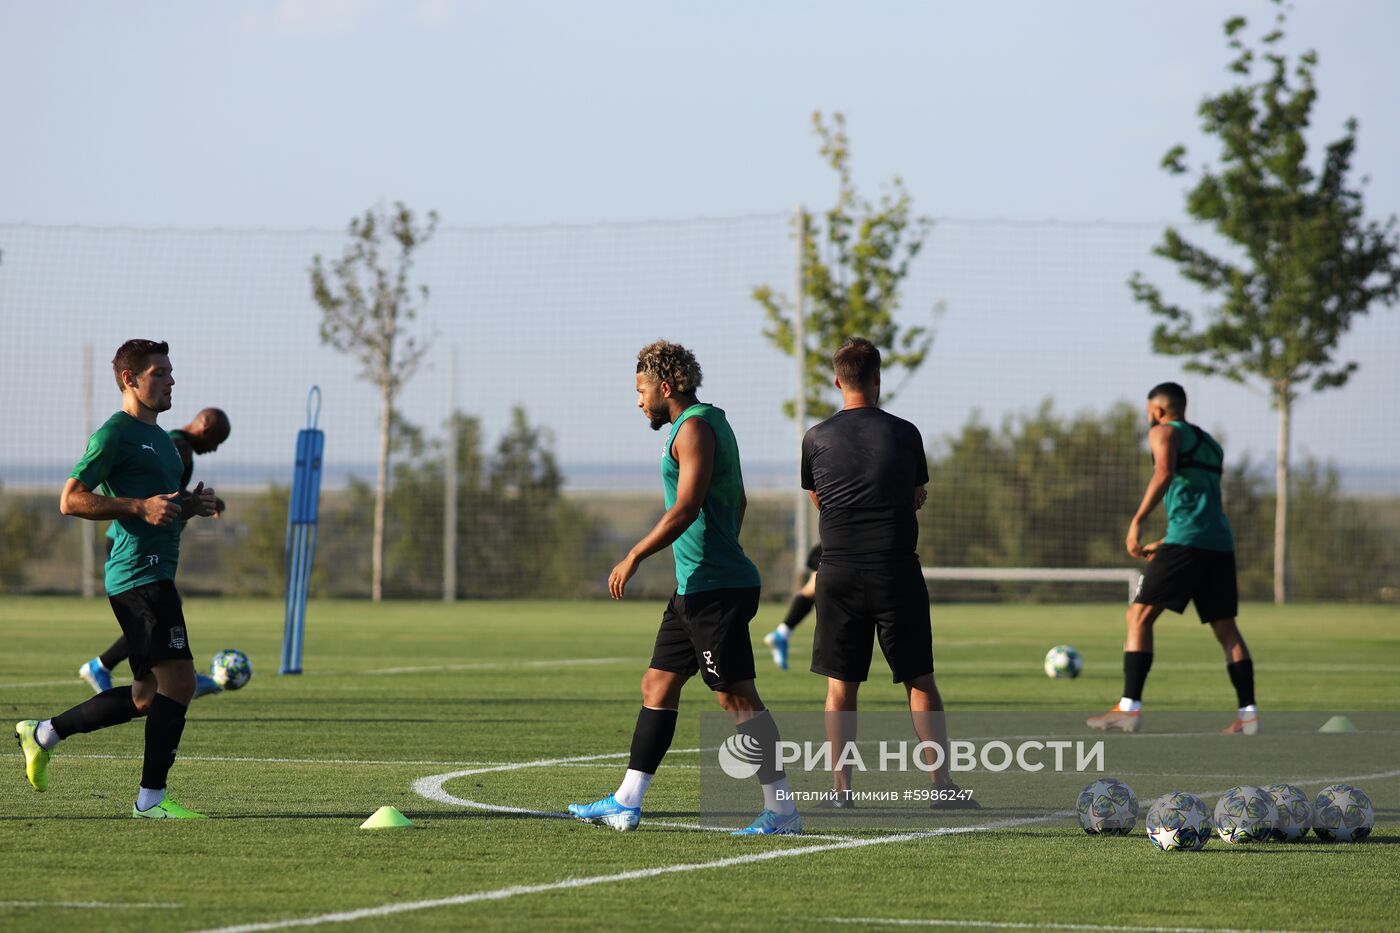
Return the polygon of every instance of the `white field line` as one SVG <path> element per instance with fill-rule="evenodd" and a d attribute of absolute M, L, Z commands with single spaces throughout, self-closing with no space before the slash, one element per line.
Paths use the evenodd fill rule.
<path fill-rule="evenodd" d="M 179 755 L 179 761 L 238 763 L 281 764 L 345 766 L 437 766 L 480 767 L 487 768 L 513 764 L 509 762 L 457 760 L 367 760 L 270 757 L 210 756 Z M 64 760 L 111 760 L 138 761 L 144 758 L 139 755 L 86 754 L 64 755 Z M 557 767 L 586 768 L 612 767 L 610 762 L 563 762 Z M 667 764 L 667 770 L 700 770 L 699 764 Z M 684 754 L 686 750 L 673 750 L 667 754 Z"/>
<path fill-rule="evenodd" d="M 638 662 L 638 658 L 576 658 L 510 661 L 480 662 L 414 667 L 398 667 L 374 669 L 363 671 L 308 671 L 296 676 L 336 676 L 387 675 L 440 672 L 510 670 L 601 665 Z M 75 675 L 69 679 L 18 683 L 0 683 L 0 690 L 63 686 L 73 686 L 85 683 Z M 130 680 L 114 680 L 113 685 L 120 686 L 127 684 Z"/>
<path fill-rule="evenodd" d="M 609 883 L 644 879 L 708 869 L 732 867 L 826 852 L 889 844 L 939 836 L 1013 827 L 1039 821 L 1044 817 L 1035 817 L 999 821 L 980 825 L 857 839 L 767 851 L 697 863 L 686 863 L 646 868 L 606 875 L 583 877 L 532 885 L 521 885 L 442 898 L 400 903 L 300 918 L 237 925 L 204 930 L 199 933 L 256 933 L 260 931 L 312 926 L 377 918 L 426 909 L 508 899 L 524 895 L 589 887 Z"/>
<path fill-rule="evenodd" d="M 826 852 L 848 850 L 945 836 L 975 833 L 1036 824 L 1066 818 L 1075 812 L 1067 810 L 1041 816 L 1007 819 L 968 826 L 837 841 L 769 851 L 702 862 L 667 865 L 606 875 L 590 876 L 532 885 L 520 885 L 435 899 L 396 903 L 320 915 L 206 929 L 198 933 L 259 933 L 263 931 L 359 921 L 427 909 L 509 899 L 520 896 L 720 868 L 724 868 Z M 1400 776 L 1400 770 L 1380 773 L 1312 781 L 1292 780 L 1294 784 L 1332 783 Z M 438 789 L 451 776 L 439 775 L 415 781 L 413 789 L 420 793 L 436 784 Z M 540 760 L 490 769 L 500 771 L 555 765 L 552 760 Z M 565 760 L 599 760 L 625 757 L 620 754 L 583 757 Z M 538 811 L 500 807 L 501 811 L 530 813 Z M 1139 933 L 1167 933 L 1144 928 Z M 474 804 L 487 809 L 498 809 L 495 805 Z M 1218 796 L 1225 791 L 1217 791 L 1203 796 Z M 1227 933 L 1219 930 L 1204 931 L 1200 933 Z"/>
<path fill-rule="evenodd" d="M 1094 933 L 1298 933 L 1300 931 L 1221 928 L 1109 925 L 1062 923 L 1041 923 L 942 918 L 938 919 L 866 918 L 830 917 L 825 920 L 830 923 L 869 926 L 938 927 L 983 929 L 1083 931 Z"/>
<path fill-rule="evenodd" d="M 602 665 L 620 663 L 634 663 L 636 658 L 609 657 L 611 658 L 577 658 L 519 661 L 481 662 L 427 666 L 372 669 L 362 673 L 370 675 L 383 675 L 451 671 L 482 671 Z"/>
<path fill-rule="evenodd" d="M 102 910 L 117 909 L 176 909 L 184 907 L 183 903 L 167 903 L 108 902 L 90 901 L 15 901 L 0 901 L 0 909 L 13 908 L 38 909 L 45 908 Z"/>
<path fill-rule="evenodd" d="M 536 767 L 615 767 L 614 762 L 628 757 L 629 753 L 608 753 L 564 759 L 547 759 L 528 762 L 520 762 L 475 768 L 421 778 L 412 785 L 414 792 L 429 800 L 448 805 L 491 812 L 525 815 L 543 818 L 574 820 L 573 816 L 567 812 L 538 810 L 487 803 L 457 797 L 447 792 L 443 786 L 447 781 L 474 775 L 513 771 Z M 647 825 L 714 832 L 733 832 L 733 827 L 671 821 L 647 820 Z M 699 754 L 704 748 L 671 750 L 667 754 Z M 838 840 L 848 837 L 822 836 L 823 839 Z"/>

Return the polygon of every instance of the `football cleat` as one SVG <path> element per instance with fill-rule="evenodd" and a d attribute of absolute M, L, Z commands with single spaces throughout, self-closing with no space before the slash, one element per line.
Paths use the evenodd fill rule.
<path fill-rule="evenodd" d="M 167 796 L 160 802 L 145 810 L 140 810 L 133 804 L 131 817 L 139 819 L 168 819 L 199 820 L 208 819 L 205 815 L 189 810 Z"/>
<path fill-rule="evenodd" d="M 79 677 L 89 684 L 95 693 L 101 693 L 112 688 L 111 673 L 102 664 L 99 658 L 93 658 L 78 668 Z"/>
<path fill-rule="evenodd" d="M 1246 714 L 1237 717 L 1232 724 L 1222 729 L 1222 734 L 1240 734 L 1251 735 L 1258 734 L 1262 729 L 1258 714 Z"/>
<path fill-rule="evenodd" d="M 1123 711 L 1115 707 L 1104 714 L 1088 718 L 1085 723 L 1092 729 L 1100 731 L 1121 731 L 1127 733 L 1134 733 L 1140 730 L 1140 711 Z"/>
<path fill-rule="evenodd" d="M 45 792 L 49 785 L 47 769 L 51 751 L 42 747 L 35 736 L 35 732 L 40 722 L 36 720 L 26 720 L 16 723 L 14 733 L 17 743 L 25 755 L 26 763 L 26 776 L 30 784 L 36 791 Z"/>
<path fill-rule="evenodd" d="M 800 816 L 795 810 L 792 814 L 782 815 L 765 808 L 748 827 L 730 833 L 734 836 L 763 835 L 800 835 L 802 831 L 802 824 Z"/>
<path fill-rule="evenodd" d="M 588 804 L 571 804 L 566 808 L 570 814 L 581 821 L 600 826 L 606 826 L 620 832 L 628 832 L 636 829 L 640 822 L 641 816 L 640 807 L 626 807 L 617 802 L 613 794 Z"/>
<path fill-rule="evenodd" d="M 764 636 L 763 641 L 765 645 L 769 647 L 774 662 L 781 670 L 789 670 L 788 654 L 789 639 L 777 629 Z"/>
<path fill-rule="evenodd" d="M 192 696 L 192 700 L 206 695 L 219 693 L 223 692 L 223 688 L 210 676 L 203 674 L 196 674 L 196 688 Z"/>

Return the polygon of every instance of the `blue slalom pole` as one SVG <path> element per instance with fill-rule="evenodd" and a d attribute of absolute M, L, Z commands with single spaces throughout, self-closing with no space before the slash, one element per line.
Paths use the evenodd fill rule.
<path fill-rule="evenodd" d="M 324 445 L 324 433 L 317 428 L 322 394 L 318 386 L 312 386 L 307 399 L 307 427 L 298 433 L 285 545 L 285 569 L 286 579 L 284 633 L 281 667 L 281 674 L 301 674 L 307 600 L 316 543 Z"/>

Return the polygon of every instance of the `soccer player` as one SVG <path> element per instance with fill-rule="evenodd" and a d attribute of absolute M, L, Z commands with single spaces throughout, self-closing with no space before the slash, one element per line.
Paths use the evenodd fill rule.
<path fill-rule="evenodd" d="M 1153 661 L 1153 624 L 1166 608 L 1180 615 L 1192 601 L 1202 623 L 1210 625 L 1225 654 L 1228 674 L 1237 696 L 1238 712 L 1234 722 L 1222 731 L 1227 734 L 1256 734 L 1261 728 L 1255 697 L 1252 659 L 1236 622 L 1238 607 L 1236 567 L 1232 529 L 1223 511 L 1220 486 L 1224 456 L 1222 447 L 1204 430 L 1186 421 L 1187 401 L 1185 390 L 1177 383 L 1161 383 L 1148 392 L 1147 408 L 1154 472 L 1127 532 L 1127 552 L 1148 562 L 1126 616 L 1127 632 L 1124 650 L 1124 689 L 1118 705 L 1104 714 L 1086 720 L 1091 729 L 1135 732 L 1140 728 L 1143 688 Z M 1156 543 L 1140 544 L 1141 525 L 1161 501 L 1166 500 L 1167 526 L 1165 537 Z"/>
<path fill-rule="evenodd" d="M 114 520 L 119 526 L 115 546 L 105 568 L 106 588 L 113 611 L 129 643 L 133 685 L 109 689 L 50 719 L 20 721 L 14 731 L 26 758 L 26 776 L 36 791 L 47 791 L 51 750 L 63 739 L 145 717 L 145 751 L 140 787 L 131 813 L 134 818 L 203 819 L 202 815 L 182 807 L 166 793 L 167 776 L 175 758 L 196 680 L 181 599 L 174 585 L 182 527 L 190 517 L 216 515 L 217 497 L 201 483 L 186 497 L 179 494 L 182 461 L 169 435 L 156 425 L 158 414 L 170 408 L 174 382 L 167 343 L 132 339 L 118 348 L 112 367 L 122 395 L 123 407 L 95 432 L 61 492 L 60 512 L 90 520 Z"/>
<path fill-rule="evenodd" d="M 935 807 L 977 807 L 976 801 L 955 796 L 960 792 L 948 774 L 942 700 L 934 679 L 929 596 L 916 550 L 918 529 L 915 513 L 925 503 L 928 467 L 920 433 L 914 425 L 879 409 L 881 356 L 877 347 L 867 339 L 853 336 L 834 353 L 835 384 L 844 398 L 842 410 L 809 430 L 802 443 L 802 483 L 818 509 L 823 550 L 816 578 L 815 600 L 817 617 L 811 671 L 829 678 L 826 702 L 828 740 L 838 749 L 852 739 L 859 685 L 867 679 L 876 637 L 896 683 L 904 684 L 915 729 L 921 741 L 934 742 L 946 751 L 943 762 L 929 773 L 939 794 Z M 831 806 L 852 806 L 849 768 L 834 771 Z"/>
<path fill-rule="evenodd" d="M 788 652 L 790 636 L 811 611 L 814 605 L 817 572 L 822 554 L 822 547 L 820 542 L 810 550 L 805 564 L 810 571 L 805 583 L 792 598 L 787 614 L 781 624 L 773 631 L 764 636 L 764 644 L 769 647 L 774 663 L 782 670 L 789 670 Z"/>
<path fill-rule="evenodd" d="M 180 481 L 180 494 L 186 497 L 194 466 L 194 455 L 214 452 L 229 438 L 230 422 L 223 409 L 203 408 L 185 428 L 169 431 L 169 436 L 181 458 L 183 465 Z M 98 656 L 84 663 L 79 669 L 78 674 L 97 694 L 112 688 L 111 673 L 120 662 L 127 659 L 130 653 L 126 635 L 120 635 L 112 645 Z M 197 674 L 194 698 L 222 691 L 219 686 L 209 675 Z M 115 543 L 119 525 L 114 521 L 108 528 L 107 537 L 108 557 Z M 225 503 L 216 497 L 216 511 L 220 516 L 225 510 Z"/>
<path fill-rule="evenodd" d="M 643 798 L 672 740 L 683 686 L 697 672 L 735 721 L 739 735 L 762 751 L 757 774 L 765 805 L 752 824 L 734 835 L 799 835 L 802 826 L 777 759 L 778 728 L 755 688 L 755 668 L 748 627 L 759 606 L 760 576 L 738 541 L 747 503 L 737 442 L 722 410 L 695 398 L 703 373 L 692 352 L 677 344 L 659 340 L 640 351 L 636 368 L 637 403 L 653 430 L 671 428 L 660 460 L 666 510 L 658 522 L 611 571 L 608 581 L 610 596 L 621 600 L 641 561 L 670 545 L 675 561 L 677 585 L 660 622 L 651 660 L 641 682 L 642 704 L 633 734 L 628 768 L 616 792 L 589 804 L 569 804 L 568 811 L 580 820 L 628 832 L 639 825 Z"/>

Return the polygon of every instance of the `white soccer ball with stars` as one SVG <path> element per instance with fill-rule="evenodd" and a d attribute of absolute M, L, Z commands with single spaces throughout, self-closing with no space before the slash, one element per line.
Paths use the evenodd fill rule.
<path fill-rule="evenodd" d="M 1077 677 L 1081 671 L 1083 666 L 1082 657 L 1076 649 L 1069 645 L 1058 645 L 1050 650 L 1045 657 L 1044 664 L 1045 674 L 1054 679 L 1071 679 Z"/>
<path fill-rule="evenodd" d="M 224 649 L 213 657 L 210 667 L 210 676 L 223 690 L 237 690 L 246 685 L 252 676 L 251 662 L 245 653 L 236 649 Z"/>
<path fill-rule="evenodd" d="M 1136 823 L 1138 811 L 1138 802 L 1132 789 L 1126 784 L 1112 777 L 1103 777 L 1086 786 L 1078 796 L 1076 807 L 1081 825 L 1085 832 L 1091 835 L 1128 835 Z"/>
<path fill-rule="evenodd" d="M 1198 797 L 1188 793 L 1174 793 L 1156 800 L 1149 809 L 1145 821 L 1147 835 L 1156 849 L 1163 851 L 1195 851 L 1204 848 L 1214 831 L 1211 813 L 1205 802 Z"/>
<path fill-rule="evenodd" d="M 1271 783 L 1265 789 L 1273 800 L 1278 813 L 1278 821 L 1270 835 L 1272 841 L 1295 841 L 1301 839 L 1307 832 L 1312 823 L 1313 808 L 1309 797 L 1300 789 L 1292 785 L 1284 783 Z"/>
<path fill-rule="evenodd" d="M 1215 830 L 1222 840 L 1232 844 L 1266 841 L 1280 821 L 1276 805 L 1268 792 L 1257 786 L 1241 785 L 1228 790 L 1217 803 L 1214 813 Z"/>
<path fill-rule="evenodd" d="M 1358 842 L 1369 836 L 1374 824 L 1374 812 L 1372 804 L 1367 795 L 1358 788 L 1347 784 L 1334 784 L 1323 789 L 1313 803 L 1313 829 L 1316 835 L 1325 841 Z"/>

